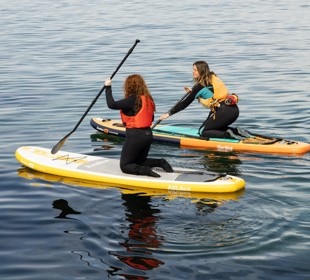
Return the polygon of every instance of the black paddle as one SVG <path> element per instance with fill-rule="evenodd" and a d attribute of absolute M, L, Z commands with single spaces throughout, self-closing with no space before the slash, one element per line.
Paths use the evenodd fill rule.
<path fill-rule="evenodd" d="M 97 100 L 104 90 L 105 89 L 105 85 L 104 85 L 99 92 L 81 118 L 72 131 L 69 133 L 55 145 L 51 151 L 52 154 L 54 154 L 58 152 L 61 148 L 66 140 L 71 134 L 75 132 L 78 127 L 90 110 Z M 141 41 L 137 39 L 134 44 L 130 49 L 126 55 L 120 63 L 116 69 L 110 77 L 111 81 L 120 68 L 125 61 L 132 52 L 136 46 L 136 45 Z"/>
<path fill-rule="evenodd" d="M 178 105 L 184 100 L 188 97 L 191 92 L 191 91 L 187 92 L 186 93 L 172 108 L 166 113 L 168 114 Z M 157 120 L 155 124 L 150 128 L 153 129 L 163 120 L 158 119 L 160 120 Z"/>

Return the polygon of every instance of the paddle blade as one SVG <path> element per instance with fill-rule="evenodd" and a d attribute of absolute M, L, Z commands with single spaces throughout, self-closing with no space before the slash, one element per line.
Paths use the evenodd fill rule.
<path fill-rule="evenodd" d="M 62 139 L 52 148 L 51 152 L 52 154 L 56 154 L 61 148 L 65 142 L 67 138 L 68 138 L 71 133 L 67 135 Z"/>

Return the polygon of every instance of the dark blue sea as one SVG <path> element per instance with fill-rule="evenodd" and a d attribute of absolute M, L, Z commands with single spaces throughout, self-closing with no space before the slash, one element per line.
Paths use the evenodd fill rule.
<path fill-rule="evenodd" d="M 157 105 L 156 118 L 170 109 L 184 94 L 183 87 L 192 85 L 192 63 L 197 60 L 206 60 L 212 70 L 220 76 L 230 90 L 239 96 L 240 117 L 235 124 L 256 133 L 310 143 L 310 17 L 310 3 L 304 0 L 200 1 L 125 0 L 121 1 L 42 0 L 0 1 L 0 153 L 0 280 L 82 280 L 125 279 L 129 280 L 214 279 L 310 280 L 310 202 L 310 153 L 302 156 L 189 150 L 169 145 L 154 144 L 149 154 L 153 157 L 164 157 L 174 166 L 216 171 L 238 176 L 247 182 L 243 192 L 225 195 L 174 193 L 146 193 L 138 190 L 99 185 L 39 173 L 23 167 L 15 160 L 15 151 L 19 146 L 31 145 L 51 148 L 73 129 L 102 87 L 104 80 L 113 73 L 136 39 L 141 40 L 113 79 L 114 98 L 121 98 L 124 78 L 129 74 L 138 73 L 144 76 Z M 119 118 L 119 112 L 108 109 L 102 94 L 78 128 L 66 141 L 62 150 L 119 159 L 123 142 L 113 138 L 105 139 L 89 125 L 91 117 Z M 163 122 L 169 124 L 200 126 L 208 112 L 196 102 L 189 107 Z"/>

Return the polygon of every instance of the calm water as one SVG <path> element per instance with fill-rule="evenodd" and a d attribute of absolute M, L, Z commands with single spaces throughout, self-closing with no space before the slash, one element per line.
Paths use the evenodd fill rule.
<path fill-rule="evenodd" d="M 191 64 L 198 59 L 205 59 L 231 90 L 239 95 L 241 114 L 236 124 L 256 132 L 310 143 L 310 100 L 309 95 L 310 73 L 310 37 L 309 4 L 304 0 L 226 1 L 146 1 L 14 0 L 8 1 L 0 0 L 0 63 L 1 118 L 0 199 L 1 220 L 0 237 L 0 278 L 8 280 L 78 279 L 310 279 L 309 196 L 310 153 L 303 156 L 287 156 L 183 150 L 170 146 L 152 145 L 151 156 L 165 157 L 175 166 L 225 172 L 245 178 L 247 184 L 244 192 L 227 195 L 193 195 L 178 193 L 139 194 L 139 190 L 126 190 L 49 176 L 25 169 L 15 160 L 14 153 L 19 146 L 34 145 L 51 148 L 65 135 L 72 130 L 102 86 L 104 79 L 110 76 L 136 39 L 142 40 L 112 81 L 115 96 L 121 97 L 122 81 L 129 74 L 138 72 L 144 75 L 157 104 L 157 117 L 168 110 L 183 94 L 182 86 L 191 85 Z M 65 143 L 64 150 L 108 157 L 119 158 L 122 144 L 115 139 L 104 140 L 88 125 L 91 117 L 118 118 L 118 113 L 107 108 L 104 98 L 100 98 L 78 129 Z M 196 102 L 188 109 L 170 118 L 166 123 L 199 125 L 207 113 Z M 99 148 L 110 144 L 113 149 L 103 150 Z"/>

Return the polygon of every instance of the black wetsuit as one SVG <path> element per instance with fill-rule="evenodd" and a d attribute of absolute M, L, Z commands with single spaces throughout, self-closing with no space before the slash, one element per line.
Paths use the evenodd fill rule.
<path fill-rule="evenodd" d="M 224 100 L 216 110 L 215 117 L 214 119 L 211 110 L 206 120 L 202 124 L 200 132 L 202 137 L 209 138 L 231 138 L 231 136 L 226 132 L 230 125 L 235 121 L 236 121 L 239 115 L 239 109 L 237 105 L 225 105 Z M 172 115 L 184 109 L 190 105 L 195 99 L 196 94 L 204 87 L 198 83 L 192 88 L 192 92 L 171 110 L 169 111 L 169 115 Z M 210 90 L 213 91 L 213 89 Z"/>
<path fill-rule="evenodd" d="M 171 167 L 168 162 L 164 159 L 160 159 L 148 158 L 148 155 L 153 139 L 152 129 L 149 127 L 145 128 L 126 128 L 126 139 L 124 144 L 122 150 L 120 161 L 120 168 L 124 173 L 140 175 L 147 175 L 155 177 L 159 177 L 159 175 L 151 170 L 151 167 L 162 167 L 165 171 L 169 172 L 173 171 Z M 137 96 L 130 96 L 127 98 L 115 101 L 112 95 L 112 90 L 110 86 L 106 86 L 106 99 L 108 107 L 112 109 L 122 110 L 125 115 L 129 116 L 133 116 L 137 114 L 134 109 L 135 103 Z"/>

